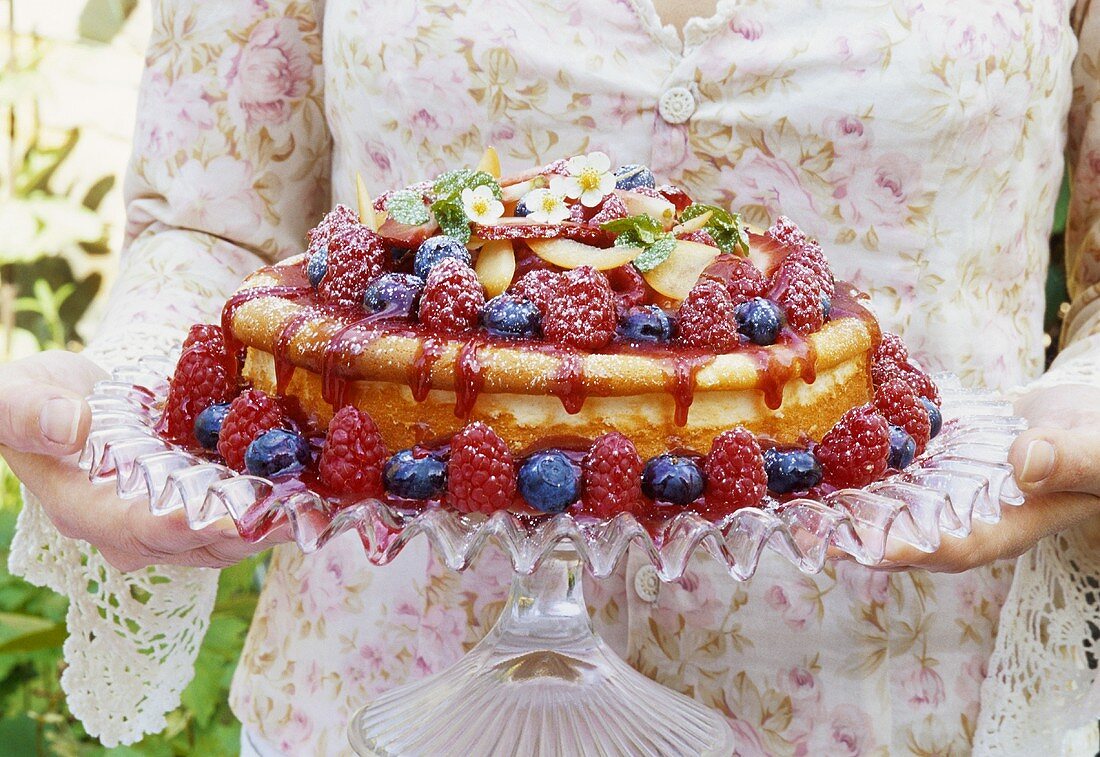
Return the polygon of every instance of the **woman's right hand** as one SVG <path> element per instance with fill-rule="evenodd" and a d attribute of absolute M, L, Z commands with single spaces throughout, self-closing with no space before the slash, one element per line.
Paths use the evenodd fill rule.
<path fill-rule="evenodd" d="M 84 399 L 105 374 L 89 360 L 71 352 L 51 351 L 0 366 L 0 454 L 29 491 L 37 498 L 61 535 L 86 541 L 96 547 L 108 562 L 126 573 L 157 564 L 215 567 L 226 567 L 270 546 L 245 542 L 228 519 L 198 531 L 191 530 L 181 510 L 164 516 L 151 515 L 146 499 L 120 500 L 112 487 L 93 485 L 76 464 L 76 455 L 84 445 L 92 414 Z"/>

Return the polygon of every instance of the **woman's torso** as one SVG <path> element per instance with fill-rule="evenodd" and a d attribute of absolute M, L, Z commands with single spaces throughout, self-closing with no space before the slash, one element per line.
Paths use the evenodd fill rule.
<path fill-rule="evenodd" d="M 926 367 L 956 370 L 970 383 L 1006 388 L 1036 375 L 1042 367 L 1042 311 L 1049 225 L 1058 188 L 1074 44 L 1066 3 L 984 2 L 961 11 L 950 0 L 724 1 L 713 18 L 688 21 L 682 36 L 660 24 L 650 0 L 409 3 L 327 0 L 324 22 L 327 115 L 334 140 L 334 199 L 349 201 L 357 170 L 380 192 L 456 166 L 474 164 L 487 144 L 496 146 L 507 171 L 598 148 L 620 163 L 641 162 L 706 201 L 732 206 L 760 226 L 784 213 L 820 239 L 837 273 L 869 291 L 884 327 L 902 332 Z M 966 752 L 973 733 L 980 685 L 1011 575 L 1010 565 L 953 576 L 875 573 L 847 563 L 808 577 L 770 553 L 752 581 L 737 584 L 706 558 L 697 559 L 683 584 L 655 587 L 641 561 L 634 556 L 589 595 L 599 627 L 639 669 L 723 709 L 735 720 L 748 748 L 770 753 Z M 484 559 L 466 575 L 451 574 L 432 562 L 421 539 L 387 568 L 370 568 L 354 538 L 343 538 L 311 558 L 278 549 L 236 679 L 233 708 L 245 722 L 275 745 L 336 754 L 346 750 L 342 726 L 353 707 L 407 677 L 440 670 L 487 630 L 507 588 L 510 570 L 499 556 Z"/>

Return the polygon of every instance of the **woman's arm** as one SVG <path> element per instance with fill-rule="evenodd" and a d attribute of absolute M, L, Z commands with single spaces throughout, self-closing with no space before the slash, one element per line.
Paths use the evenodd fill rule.
<path fill-rule="evenodd" d="M 140 503 L 123 503 L 91 486 L 65 456 L 82 447 L 90 414 L 82 398 L 104 369 L 153 353 L 164 353 L 194 322 L 216 321 L 222 303 L 250 270 L 301 250 L 305 232 L 326 205 L 330 142 L 324 118 L 320 31 L 312 2 L 279 2 L 166 0 L 155 5 L 153 31 L 140 93 L 133 155 L 126 181 L 127 239 L 102 328 L 83 355 L 45 354 L 4 366 L 0 372 L 0 452 L 64 535 L 90 541 L 113 564 L 128 571 L 153 563 L 220 565 L 242 558 L 249 550 L 233 533 L 191 533 L 181 515 L 154 519 Z"/>

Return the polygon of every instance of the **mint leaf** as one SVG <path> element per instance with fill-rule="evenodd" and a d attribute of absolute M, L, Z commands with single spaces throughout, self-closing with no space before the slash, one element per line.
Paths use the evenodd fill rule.
<path fill-rule="evenodd" d="M 468 242 L 471 236 L 470 222 L 465 213 L 460 202 L 456 200 L 437 200 L 432 204 L 431 209 L 443 233 L 459 240 L 464 244 Z"/>
<path fill-rule="evenodd" d="M 386 209 L 390 217 L 400 223 L 410 225 L 420 225 L 428 222 L 430 218 L 429 209 L 425 206 L 422 195 L 418 192 L 406 189 L 393 193 L 386 202 Z"/>
<path fill-rule="evenodd" d="M 601 224 L 601 229 L 617 234 L 615 245 L 626 246 L 646 247 L 654 243 L 667 234 L 660 223 L 647 214 L 641 214 L 633 216 L 617 219 Z"/>
<path fill-rule="evenodd" d="M 433 193 L 438 200 L 454 199 L 460 196 L 463 189 L 472 189 L 481 186 L 489 186 L 497 199 L 501 199 L 502 191 L 498 182 L 492 176 L 487 173 L 466 168 L 447 171 L 438 177 L 433 186 Z"/>
<path fill-rule="evenodd" d="M 633 264 L 640 272 L 646 272 L 655 268 L 669 258 L 676 245 L 676 240 L 671 235 L 666 235 L 648 246 L 639 256 L 634 259 Z"/>
<path fill-rule="evenodd" d="M 742 255 L 748 254 L 748 244 L 743 233 L 740 215 L 715 206 L 698 203 L 693 203 L 681 213 L 680 219 L 681 223 L 704 214 L 709 211 L 712 215 L 704 227 L 721 250 L 725 253 L 734 253 Z"/>

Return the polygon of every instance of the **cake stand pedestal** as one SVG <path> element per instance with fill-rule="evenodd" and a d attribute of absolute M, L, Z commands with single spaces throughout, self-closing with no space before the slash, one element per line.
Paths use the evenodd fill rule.
<path fill-rule="evenodd" d="M 567 547 L 549 553 L 532 575 L 516 574 L 505 609 L 489 634 L 460 661 L 442 673 L 389 690 L 357 713 L 349 725 L 349 740 L 358 755 L 376 757 L 424 755 L 694 755 L 721 757 L 734 753 L 734 733 L 718 712 L 652 681 L 630 667 L 594 631 L 585 605 L 582 587 L 583 565 L 575 550 Z"/>

